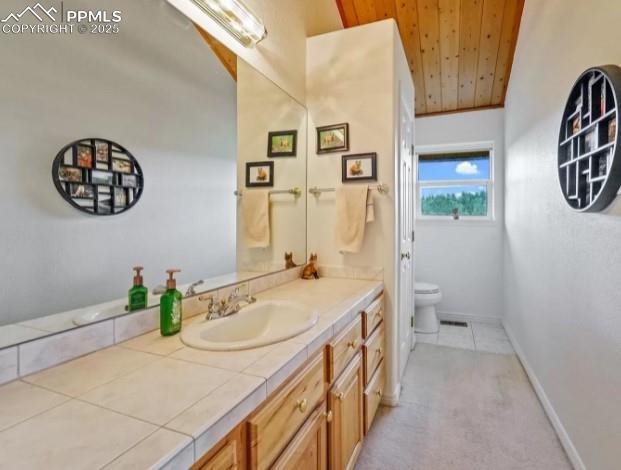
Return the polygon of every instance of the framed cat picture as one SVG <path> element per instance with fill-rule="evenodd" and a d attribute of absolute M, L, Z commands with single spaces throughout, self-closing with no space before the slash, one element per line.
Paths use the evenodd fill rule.
<path fill-rule="evenodd" d="M 286 131 L 277 131 L 268 133 L 268 157 L 281 157 L 296 156 L 297 138 L 297 130 L 290 130 Z"/>
<path fill-rule="evenodd" d="M 362 181 L 377 181 L 377 153 L 367 153 L 363 154 L 342 155 L 342 183 Z"/>
<path fill-rule="evenodd" d="M 273 187 L 274 183 L 274 162 L 248 162 L 246 165 L 246 187 Z"/>
<path fill-rule="evenodd" d="M 319 127 L 316 128 L 317 134 L 317 154 L 336 152 L 349 151 L 349 127 L 348 123 L 339 124 Z"/>

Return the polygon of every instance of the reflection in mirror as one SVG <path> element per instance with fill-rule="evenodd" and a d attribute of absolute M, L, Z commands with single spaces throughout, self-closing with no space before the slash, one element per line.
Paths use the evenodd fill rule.
<path fill-rule="evenodd" d="M 241 59 L 238 59 L 237 74 L 237 108 L 238 112 L 237 129 L 238 144 L 237 177 L 238 198 L 237 227 L 237 269 L 244 271 L 272 271 L 286 267 L 285 253 L 296 264 L 304 264 L 306 256 L 306 129 L 307 113 L 304 107 Z"/>
<path fill-rule="evenodd" d="M 6 70 L 21 71 L 4 75 L 0 98 L 6 108 L 20 111 L 0 116 L 0 136 L 5 148 L 2 194 L 2 216 L 5 221 L 0 232 L 1 259 L 0 278 L 0 349 L 16 344 L 128 313 L 128 291 L 132 286 L 132 265 L 144 265 L 144 283 L 149 289 L 148 308 L 159 304 L 158 288 L 165 284 L 167 268 L 180 268 L 178 289 L 185 295 L 198 294 L 284 268 L 284 250 L 293 251 L 297 263 L 305 259 L 306 110 L 241 60 L 241 81 L 236 83 L 236 57 L 186 23 L 182 25 L 157 3 L 110 2 L 120 4 L 133 25 L 112 41 L 42 41 L 34 35 L 22 35 L 19 41 L 1 41 L 0 50 Z M 86 214 L 70 206 L 56 191 L 50 171 L 55 156 L 63 146 L 78 139 L 107 138 L 127 148 L 139 160 L 144 176 L 144 192 L 136 205 L 125 213 L 99 217 Z M 274 189 L 297 186 L 303 191 L 301 198 L 278 196 L 270 199 L 270 246 L 256 250 L 236 243 L 242 200 L 234 195 L 236 188 L 244 192 L 264 189 L 245 188 L 245 163 L 251 161 L 274 161 Z M 268 131 L 297 129 L 297 156 L 268 158 L 267 153 Z M 90 168 L 80 170 L 86 179 L 98 163 L 94 149 Z M 45 107 L 34 90 L 47 90 Z M 238 106 L 237 98 L 240 94 L 245 98 Z"/>

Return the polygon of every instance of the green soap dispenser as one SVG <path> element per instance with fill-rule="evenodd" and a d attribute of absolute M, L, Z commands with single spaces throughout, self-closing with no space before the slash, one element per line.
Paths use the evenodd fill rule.
<path fill-rule="evenodd" d="M 161 295 L 160 304 L 160 331 L 162 336 L 170 336 L 176 334 L 181 330 L 182 316 L 182 294 L 176 288 L 176 281 L 173 276 L 181 270 L 178 269 L 170 269 L 166 271 L 169 277 L 166 284 L 167 290 Z"/>
<path fill-rule="evenodd" d="M 147 308 L 148 304 L 148 289 L 143 284 L 143 277 L 140 272 L 144 269 L 142 266 L 132 267 L 135 272 L 135 275 L 133 279 L 133 286 L 128 293 L 128 310 L 133 311 Z"/>

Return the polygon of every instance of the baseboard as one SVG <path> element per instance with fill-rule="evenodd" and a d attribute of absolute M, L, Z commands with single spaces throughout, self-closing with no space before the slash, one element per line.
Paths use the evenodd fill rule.
<path fill-rule="evenodd" d="M 437 311 L 438 318 L 441 320 L 475 322 L 484 323 L 497 326 L 502 326 L 502 321 L 500 318 L 481 315 L 472 314 L 457 312 Z"/>
<path fill-rule="evenodd" d="M 385 394 L 382 396 L 381 403 L 383 405 L 393 407 L 398 405 L 401 389 L 401 384 L 399 383 L 396 387 L 395 392 L 392 394 Z"/>
<path fill-rule="evenodd" d="M 534 371 L 530 365 L 523 351 L 511 329 L 507 323 L 503 321 L 502 323 L 512 345 L 530 381 L 532 386 L 550 421 L 567 455 L 575 470 L 587 470 L 578 452 L 563 425 L 552 404 L 546 394 Z"/>

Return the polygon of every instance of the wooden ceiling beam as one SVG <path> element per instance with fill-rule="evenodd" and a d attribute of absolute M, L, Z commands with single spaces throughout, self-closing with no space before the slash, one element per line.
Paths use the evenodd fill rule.
<path fill-rule="evenodd" d="M 511 71 L 515 49 L 517 41 L 524 4 L 524 0 L 507 0 L 503 21 L 502 32 L 499 47 L 498 56 L 495 69 L 491 100 L 492 104 L 503 104 L 505 97 Z"/>
<path fill-rule="evenodd" d="M 505 9 L 506 0 L 484 0 L 481 26 L 481 30 L 475 95 L 475 106 L 487 106 L 491 104 L 492 98 L 492 91 L 503 22 L 503 16 Z"/>
<path fill-rule="evenodd" d="M 442 111 L 448 111 L 457 109 L 458 103 L 459 71 L 459 37 L 460 15 L 460 0 L 439 0 L 440 43 L 441 69 L 441 87 Z"/>
<path fill-rule="evenodd" d="M 439 26 L 439 5 L 438 0 L 418 0 L 418 14 L 420 23 L 426 26 L 424 30 L 419 30 L 420 36 L 420 45 L 422 56 L 426 95 L 425 94 L 427 112 L 436 112 L 442 110 L 441 66 L 440 63 L 440 48 L 439 39 L 440 35 Z"/>
<path fill-rule="evenodd" d="M 427 112 L 426 101 L 426 92 L 421 50 L 419 46 L 420 42 L 419 22 L 416 2 L 409 0 L 397 0 L 396 6 L 397 14 L 397 21 L 399 28 L 401 38 L 415 85 L 415 106 L 417 115 Z"/>

